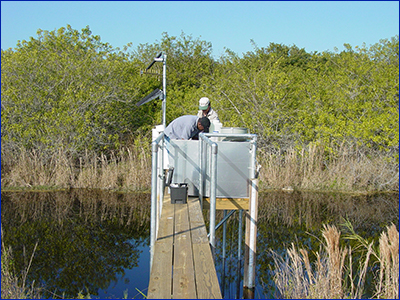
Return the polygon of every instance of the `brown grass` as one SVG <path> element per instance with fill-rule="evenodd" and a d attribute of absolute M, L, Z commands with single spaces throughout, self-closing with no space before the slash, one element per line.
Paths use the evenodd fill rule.
<path fill-rule="evenodd" d="M 61 149 L 49 157 L 34 150 L 30 151 L 23 149 L 17 154 L 15 154 L 2 150 L 2 188 L 12 187 L 33 188 L 31 187 L 72 188 L 92 188 L 118 190 L 145 190 L 150 188 L 151 180 L 151 158 L 150 143 L 145 139 L 137 139 L 134 144 L 129 147 L 123 148 L 116 152 L 112 151 L 107 156 L 103 153 L 99 155 L 92 151 L 85 151 L 85 153 L 74 160 L 70 154 L 66 151 Z"/>
<path fill-rule="evenodd" d="M 116 151 L 98 154 L 93 151 L 87 151 L 76 157 L 61 148 L 50 156 L 35 150 L 29 151 L 22 149 L 18 153 L 9 151 L 2 148 L 2 177 L 1 188 L 34 188 L 38 187 L 67 188 L 93 188 L 117 190 L 149 190 L 151 183 L 151 143 L 149 138 L 139 137 L 129 146 Z M 260 148 L 258 152 L 258 160 L 261 166 L 260 179 L 260 189 L 281 189 L 289 187 L 300 190 L 349 191 L 399 191 L 399 182 L 398 163 L 392 158 L 383 154 L 367 155 L 355 147 L 342 147 L 335 152 L 337 154 L 326 155 L 326 147 L 312 144 L 300 150 L 290 149 L 283 153 L 274 154 Z"/>
<path fill-rule="evenodd" d="M 316 259 L 314 263 L 310 263 L 308 252 L 304 249 L 296 250 L 294 244 L 287 251 L 286 260 L 271 250 L 275 264 L 274 280 L 280 294 L 278 298 L 293 299 L 340 299 L 344 298 L 361 299 L 364 295 L 364 285 L 371 255 L 375 255 L 380 263 L 379 274 L 377 278 L 375 298 L 385 298 L 398 299 L 399 281 L 399 233 L 394 224 L 387 228 L 388 233 L 383 232 L 379 241 L 379 256 L 373 249 L 372 244 L 361 242 L 360 246 L 366 247 L 366 252 L 357 269 L 358 273 L 354 277 L 351 247 L 343 248 L 339 246 L 340 233 L 335 226 L 325 225 L 321 234 L 325 240 L 322 250 L 316 253 Z M 353 237 L 354 240 L 364 240 L 360 237 Z"/>
<path fill-rule="evenodd" d="M 381 235 L 379 242 L 379 254 L 380 268 L 379 281 L 377 285 L 377 292 L 376 294 L 378 298 L 387 299 L 399 299 L 399 233 L 396 228 L 397 227 L 393 223 L 388 229 L 386 234 L 384 231 Z"/>
<path fill-rule="evenodd" d="M 264 188 L 281 189 L 289 187 L 302 190 L 325 190 L 348 191 L 382 191 L 399 190 L 399 181 L 398 162 L 392 157 L 387 156 L 382 153 L 368 154 L 361 151 L 356 147 L 348 146 L 342 146 L 333 154 L 327 155 L 325 146 L 319 145 L 311 144 L 306 148 L 299 150 L 293 148 L 288 150 L 284 153 L 276 153 L 266 152 L 260 149 L 259 154 L 259 162 L 262 166 L 260 174 L 260 179 Z"/>

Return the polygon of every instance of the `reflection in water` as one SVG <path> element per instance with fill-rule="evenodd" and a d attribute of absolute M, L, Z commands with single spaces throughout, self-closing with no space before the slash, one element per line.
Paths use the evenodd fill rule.
<path fill-rule="evenodd" d="M 67 298 L 75 298 L 80 291 L 85 294 L 90 293 L 92 298 L 124 298 L 124 290 L 128 290 L 128 298 L 143 298 L 136 289 L 146 294 L 149 277 L 149 256 L 150 194 L 123 194 L 95 191 L 72 191 L 68 192 L 38 193 L 2 193 L 1 206 L 3 239 L 6 246 L 12 246 L 16 271 L 25 270 L 36 241 L 38 244 L 28 276 L 28 281 L 43 284 L 47 290 L 45 297 L 54 298 L 58 295 Z M 322 225 L 327 224 L 337 225 L 340 230 L 345 218 L 349 220 L 358 234 L 366 238 L 377 241 L 380 234 L 391 222 L 398 224 L 399 219 L 398 194 L 380 194 L 372 196 L 354 196 L 333 194 L 296 192 L 291 194 L 281 192 L 259 193 L 256 281 L 255 298 L 276 298 L 273 276 L 273 259 L 269 250 L 284 255 L 291 242 L 310 251 L 319 251 Z M 238 238 L 239 216 L 237 212 L 227 221 L 225 257 L 224 261 L 222 245 L 223 225 L 216 232 L 216 265 L 220 285 L 225 298 L 241 298 L 243 294 L 242 282 L 243 272 L 243 261 L 238 260 Z M 217 211 L 217 223 L 223 218 L 223 211 Z M 204 216 L 208 227 L 208 212 L 204 210 Z M 244 248 L 242 243 L 242 258 Z"/>
<path fill-rule="evenodd" d="M 283 192 L 271 192 L 259 194 L 258 221 L 257 236 L 256 281 L 255 298 L 276 298 L 277 296 L 273 279 L 274 262 L 270 250 L 283 256 L 291 244 L 307 249 L 309 253 L 316 252 L 320 249 L 321 232 L 323 224 L 335 225 L 344 233 L 345 229 L 342 225 L 345 219 L 351 222 L 356 233 L 369 240 L 377 243 L 380 235 L 390 223 L 399 224 L 399 193 L 356 196 L 337 194 L 297 192 L 291 194 Z M 221 288 L 224 292 L 224 299 L 243 297 L 242 281 L 243 275 L 243 260 L 239 270 L 238 247 L 238 213 L 235 213 L 228 221 L 227 231 L 226 258 L 224 263 L 222 246 L 223 232 L 220 228 L 216 233 L 216 266 Z M 217 213 L 217 224 L 223 217 L 222 212 Z M 237 276 L 240 269 L 241 276 Z M 207 220 L 207 214 L 203 214 Z M 242 250 L 244 248 L 242 239 Z"/>
<path fill-rule="evenodd" d="M 27 266 L 27 255 L 30 256 L 36 243 L 38 244 L 28 276 L 28 282 L 35 281 L 35 285 L 41 284 L 46 288 L 45 297 L 54 298 L 58 296 L 65 298 L 76 298 L 79 292 L 95 296 L 113 286 L 120 277 L 124 278 L 125 270 L 129 270 L 138 266 L 138 261 L 142 247 L 148 245 L 150 214 L 148 202 L 148 195 L 122 194 L 89 191 L 72 191 L 70 192 L 44 193 L 2 193 L 1 206 L 3 238 L 6 247 L 11 246 L 16 270 L 25 270 Z M 116 296 L 122 298 L 121 292 Z M 131 282 L 133 287 L 136 282 Z M 145 281 L 147 286 L 148 277 Z"/>

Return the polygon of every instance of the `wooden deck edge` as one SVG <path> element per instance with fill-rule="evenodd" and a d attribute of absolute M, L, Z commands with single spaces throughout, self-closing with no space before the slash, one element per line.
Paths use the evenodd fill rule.
<path fill-rule="evenodd" d="M 245 210 L 249 210 L 250 202 L 248 198 L 216 198 L 216 209 L 219 210 L 241 210 L 241 209 Z M 203 198 L 203 208 L 206 209 L 210 209 L 210 198 Z"/>

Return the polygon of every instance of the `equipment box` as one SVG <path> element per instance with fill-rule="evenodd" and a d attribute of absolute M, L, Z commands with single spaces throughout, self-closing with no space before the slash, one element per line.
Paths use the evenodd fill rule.
<path fill-rule="evenodd" d="M 188 186 L 187 183 L 175 183 L 169 185 L 170 191 L 171 200 L 171 204 L 183 204 L 187 203 L 188 190 Z"/>

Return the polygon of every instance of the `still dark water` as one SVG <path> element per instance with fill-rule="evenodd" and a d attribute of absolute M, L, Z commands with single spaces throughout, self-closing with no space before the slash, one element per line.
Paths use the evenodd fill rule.
<path fill-rule="evenodd" d="M 150 194 L 122 194 L 100 191 L 73 190 L 66 192 L 1 192 L 1 215 L 2 241 L 6 247 L 11 247 L 16 271 L 26 270 L 33 251 L 36 246 L 31 267 L 27 276 L 27 281 L 44 287 L 43 298 L 76 298 L 79 292 L 92 298 L 130 298 L 143 299 L 147 293 L 149 274 L 150 198 Z M 311 252 L 320 250 L 321 231 L 323 224 L 335 225 L 343 232 L 342 224 L 346 220 L 351 222 L 357 234 L 371 241 L 378 241 L 380 234 L 393 222 L 398 228 L 399 218 L 399 193 L 362 196 L 335 194 L 295 192 L 290 194 L 282 192 L 272 192 L 259 194 L 256 281 L 255 298 L 277 298 L 273 277 L 274 264 L 270 250 L 283 256 L 292 243 Z M 226 254 L 223 260 L 222 238 L 223 226 L 217 230 L 216 248 L 216 264 L 219 282 L 225 298 L 242 298 L 243 261 L 238 268 L 238 211 L 227 221 L 226 232 Z M 220 210 L 217 214 L 218 222 L 223 216 Z M 203 212 L 208 226 L 207 211 Z"/>

